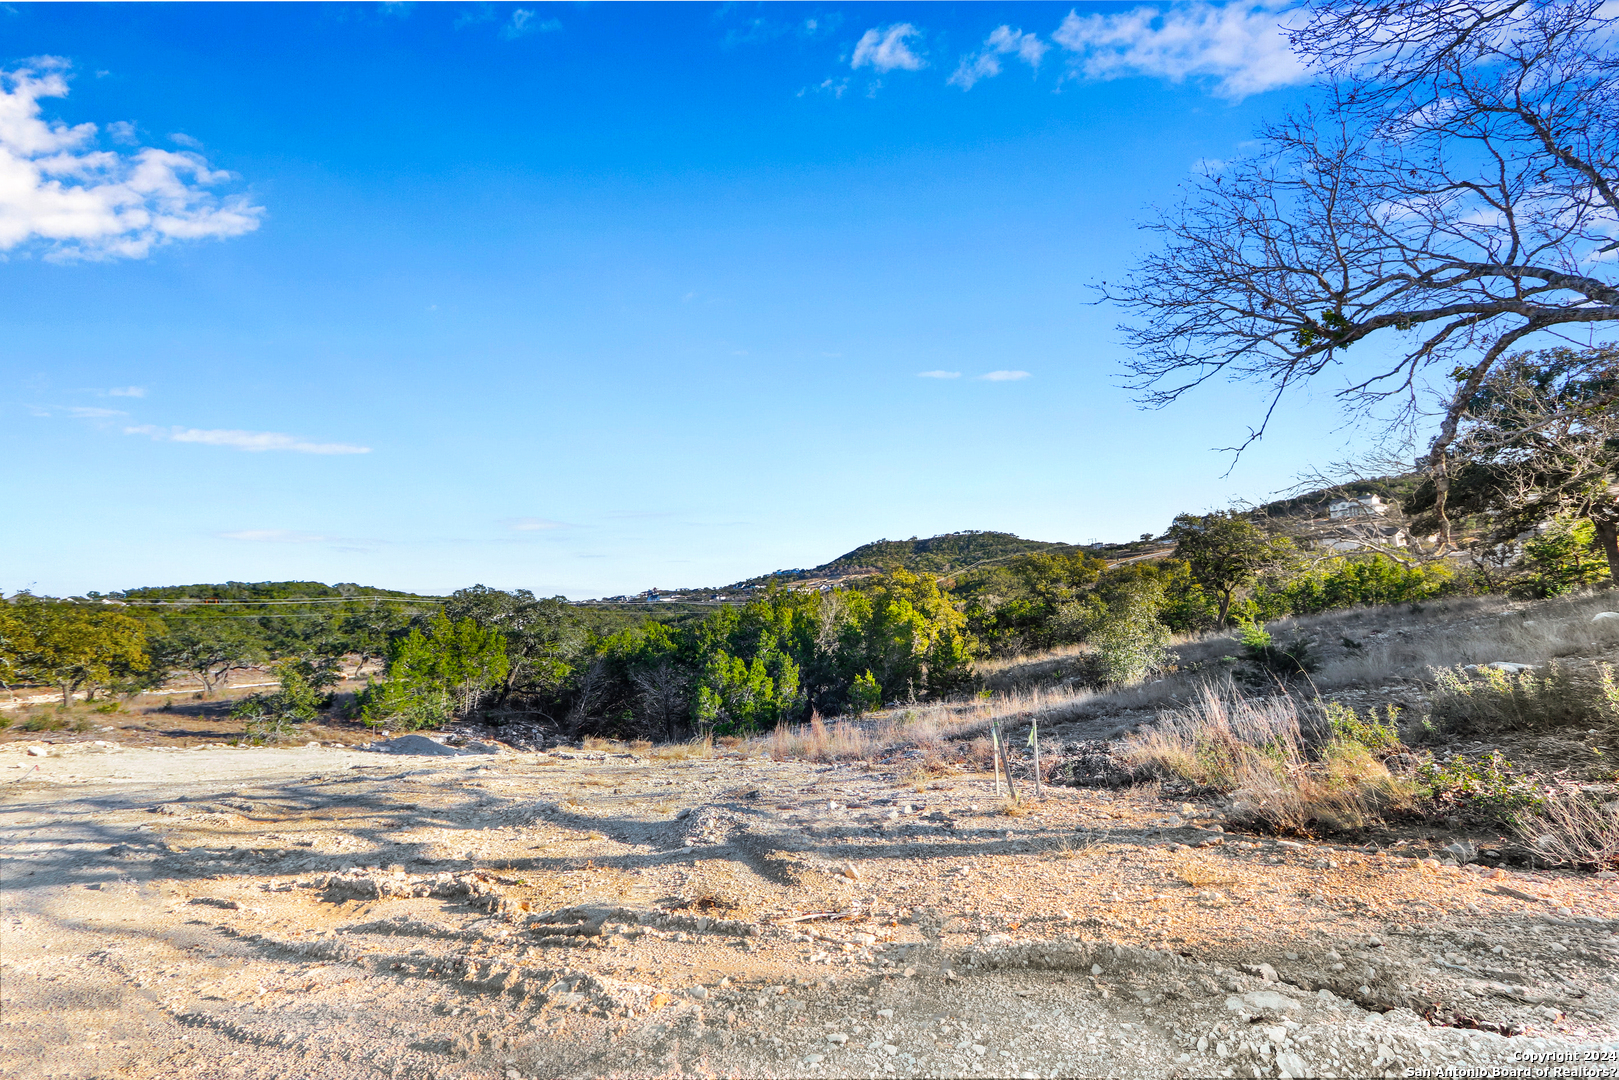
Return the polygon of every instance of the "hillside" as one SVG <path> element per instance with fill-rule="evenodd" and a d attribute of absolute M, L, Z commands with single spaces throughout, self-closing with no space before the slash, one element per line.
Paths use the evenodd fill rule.
<path fill-rule="evenodd" d="M 1362 498 L 1375 495 L 1387 502 L 1397 504 L 1404 501 L 1422 482 L 1421 474 L 1413 473 L 1403 476 L 1390 476 L 1366 480 L 1350 481 L 1263 504 L 1255 509 L 1256 516 L 1274 518 L 1310 518 L 1324 516 L 1331 502 L 1347 498 Z"/>
<path fill-rule="evenodd" d="M 865 544 L 815 568 L 782 570 L 748 579 L 729 587 L 734 590 L 765 586 L 773 582 L 798 588 L 881 572 L 885 573 L 900 569 L 941 575 L 1006 561 L 1018 555 L 1040 551 L 1081 551 L 1081 545 L 1025 539 L 1006 532 L 967 530 L 961 532 L 904 540 L 883 539 Z"/>
<path fill-rule="evenodd" d="M 1055 550 L 1068 551 L 1078 550 L 1078 545 L 1024 539 L 1010 533 L 972 530 L 920 539 L 916 538 L 900 541 L 880 540 L 863 545 L 817 568 L 815 572 L 828 575 L 860 569 L 872 569 L 886 572 L 898 569 L 946 573 L 1035 551 Z"/>
<path fill-rule="evenodd" d="M 140 587 L 113 594 L 112 598 L 128 600 L 206 600 L 236 602 L 276 600 L 385 598 L 406 600 L 433 599 L 406 592 L 346 583 L 331 585 L 313 581 L 249 582 L 230 581 L 225 583 Z"/>

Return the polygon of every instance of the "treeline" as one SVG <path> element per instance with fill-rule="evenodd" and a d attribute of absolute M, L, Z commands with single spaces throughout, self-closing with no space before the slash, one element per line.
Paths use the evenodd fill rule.
<path fill-rule="evenodd" d="M 134 591 L 113 597 L 61 601 L 21 594 L 0 602 L 0 684 L 51 684 L 63 694 L 138 691 L 185 673 L 211 694 L 236 671 L 270 668 L 280 677 L 281 690 L 249 699 L 241 713 L 260 722 L 309 717 L 341 674 L 365 677 L 371 685 L 340 706 L 380 727 L 416 729 L 474 713 L 496 723 L 536 719 L 560 731 L 674 739 L 695 730 L 735 735 L 820 716 L 859 714 L 885 703 L 947 698 L 975 691 L 974 661 L 1079 644 L 1095 685 L 1131 684 L 1168 665 L 1170 636 L 1352 606 L 1419 602 L 1446 595 L 1501 588 L 1545 596 L 1599 581 L 1608 570 L 1588 520 L 1555 518 L 1520 545 L 1507 577 L 1445 559 L 1396 559 L 1373 551 L 1337 556 L 1309 550 L 1263 514 L 1179 515 L 1161 539 L 1174 544 L 1173 555 L 1112 565 L 1081 549 L 1051 547 L 946 577 L 900 569 L 818 593 L 771 588 L 745 605 L 663 619 L 582 608 L 565 600 L 475 586 L 442 598 L 292 582 Z"/>

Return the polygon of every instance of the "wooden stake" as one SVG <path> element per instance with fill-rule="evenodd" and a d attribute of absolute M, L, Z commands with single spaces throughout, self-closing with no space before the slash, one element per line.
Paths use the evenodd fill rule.
<path fill-rule="evenodd" d="M 1031 728 L 1030 743 L 1033 748 L 1033 758 L 1037 799 L 1043 798 L 1043 790 L 1040 765 L 1037 720 L 1031 720 Z"/>
<path fill-rule="evenodd" d="M 1001 741 L 1001 762 L 1005 771 L 1008 791 L 1014 805 L 1021 802 L 1010 767 L 1009 753 L 1004 738 Z"/>
<path fill-rule="evenodd" d="M 992 722 L 991 728 L 992 740 L 992 769 L 994 773 L 995 794 L 998 799 L 1001 795 L 1001 772 L 1000 761 L 1001 757 L 1000 748 L 999 726 L 998 722 Z"/>

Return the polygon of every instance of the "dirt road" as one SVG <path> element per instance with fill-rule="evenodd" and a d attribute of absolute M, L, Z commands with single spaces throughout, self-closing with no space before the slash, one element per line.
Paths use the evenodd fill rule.
<path fill-rule="evenodd" d="M 733 757 L 673 759 L 576 751 L 419 757 L 333 749 L 53 750 L 40 757 L 13 743 L 0 750 L 0 1077 L 138 1077 L 1031 1076 L 1393 1076 L 1415 1067 L 1521 1063 L 1525 1054 L 1616 1051 L 1619 892 L 1612 879 L 1447 867 L 1402 857 L 1221 833 L 1219 807 L 1164 803 L 1151 791 L 1059 791 L 1017 817 L 1004 814 L 986 776 L 955 776 L 918 791 L 881 769 Z"/>

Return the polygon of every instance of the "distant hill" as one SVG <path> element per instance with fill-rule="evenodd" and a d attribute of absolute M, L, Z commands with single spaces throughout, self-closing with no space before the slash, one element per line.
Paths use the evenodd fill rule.
<path fill-rule="evenodd" d="M 134 588 L 111 595 L 115 598 L 130 600 L 197 600 L 242 601 L 369 598 L 426 599 L 411 593 L 345 583 L 333 585 L 310 581 L 259 582 L 253 583 L 231 581 L 226 583 Z"/>
<path fill-rule="evenodd" d="M 958 573 L 971 568 L 996 564 L 1026 553 L 1041 551 L 1079 551 L 1082 546 L 1065 543 L 1028 540 L 1009 533 L 984 531 L 964 531 L 925 538 L 911 538 L 907 540 L 880 540 L 863 545 L 829 562 L 813 568 L 782 570 L 745 580 L 721 591 L 763 587 L 773 582 L 799 588 L 875 573 L 902 569 L 939 575 Z"/>
<path fill-rule="evenodd" d="M 1024 539 L 1009 533 L 985 531 L 963 531 L 923 539 L 913 538 L 901 541 L 881 540 L 863 545 L 815 569 L 822 574 L 837 574 L 859 569 L 868 569 L 888 572 L 896 569 L 948 573 L 1037 551 L 1077 551 L 1078 545 Z"/>

